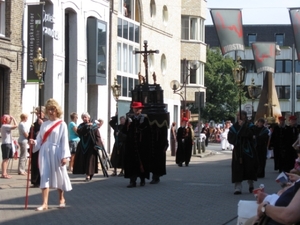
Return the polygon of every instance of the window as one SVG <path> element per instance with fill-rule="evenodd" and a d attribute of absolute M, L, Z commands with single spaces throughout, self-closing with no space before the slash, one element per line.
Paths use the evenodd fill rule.
<path fill-rule="evenodd" d="M 276 60 L 275 65 L 275 71 L 276 73 L 280 73 L 284 71 L 283 68 L 283 61 L 281 60 Z"/>
<path fill-rule="evenodd" d="M 165 26 L 167 25 L 168 21 L 168 11 L 167 6 L 163 6 L 163 22 Z"/>
<path fill-rule="evenodd" d="M 151 0 L 150 5 L 150 15 L 152 19 L 154 19 L 156 15 L 156 5 L 154 0 Z"/>
<path fill-rule="evenodd" d="M 166 74 L 167 66 L 167 62 L 165 54 L 162 54 L 161 59 L 161 71 L 164 76 Z"/>
<path fill-rule="evenodd" d="M 5 0 L 0 0 L 0 36 L 5 36 L 5 29 L 6 15 L 5 4 Z"/>
<path fill-rule="evenodd" d="M 130 22 L 126 20 L 122 20 L 121 18 L 118 18 L 118 37 L 119 37 L 132 41 L 136 41 L 134 42 L 139 43 L 139 25 L 135 22 Z"/>
<path fill-rule="evenodd" d="M 284 67 L 285 65 L 285 72 L 287 73 L 291 73 L 292 71 L 292 61 L 290 60 L 285 60 L 287 61 L 283 61 L 285 62 Z"/>
<path fill-rule="evenodd" d="M 123 15 L 122 16 L 127 18 L 134 19 L 134 13 L 131 12 L 134 12 L 135 2 L 134 0 L 120 0 L 119 3 L 119 15 Z"/>
<path fill-rule="evenodd" d="M 292 61 L 290 60 L 276 60 L 275 63 L 275 68 L 276 66 L 275 71 L 277 73 L 291 73 L 292 71 Z"/>
<path fill-rule="evenodd" d="M 297 99 L 300 99 L 300 87 L 298 84 L 296 87 L 296 93 L 297 97 L 296 95 Z"/>
<path fill-rule="evenodd" d="M 251 46 L 251 44 L 255 42 L 256 42 L 257 34 L 248 34 L 248 46 L 252 47 Z"/>
<path fill-rule="evenodd" d="M 204 41 L 204 20 L 199 17 L 191 17 L 183 16 L 181 22 L 181 38 L 184 40 L 189 40 Z"/>
<path fill-rule="evenodd" d="M 275 86 L 277 92 L 278 98 L 279 99 L 290 99 L 290 86 Z"/>
<path fill-rule="evenodd" d="M 284 46 L 284 34 L 275 34 L 275 38 L 276 44 L 280 46 Z"/>
<path fill-rule="evenodd" d="M 251 73 L 255 73 L 256 71 L 255 63 L 254 60 L 243 60 L 244 69 L 245 67 L 247 71 L 247 72 Z"/>
<path fill-rule="evenodd" d="M 300 72 L 300 61 L 295 61 L 295 72 Z"/>
<path fill-rule="evenodd" d="M 197 84 L 204 85 L 204 76 L 199 75 L 202 74 L 204 74 L 204 64 L 200 62 L 194 61 L 185 60 L 181 60 L 181 81 L 182 85 L 185 81 L 187 85 L 188 84 Z"/>
<path fill-rule="evenodd" d="M 126 97 L 132 97 L 131 90 L 133 90 L 136 84 L 137 86 L 138 82 L 138 79 L 126 77 L 124 76 L 118 75 L 117 77 L 117 81 L 121 86 L 121 96 Z"/>

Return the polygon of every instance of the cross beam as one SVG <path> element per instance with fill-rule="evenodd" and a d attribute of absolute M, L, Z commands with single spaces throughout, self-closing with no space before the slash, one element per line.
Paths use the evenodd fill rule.
<path fill-rule="evenodd" d="M 158 54 L 159 52 L 159 50 L 147 50 L 148 45 L 147 44 L 147 40 L 144 40 L 144 51 L 133 51 L 133 54 L 142 54 L 143 56 L 143 61 L 145 65 L 145 83 L 148 84 L 148 60 L 147 58 L 149 54 L 154 53 Z"/>

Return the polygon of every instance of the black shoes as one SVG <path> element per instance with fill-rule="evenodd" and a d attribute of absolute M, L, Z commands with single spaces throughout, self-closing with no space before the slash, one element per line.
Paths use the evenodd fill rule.
<path fill-rule="evenodd" d="M 151 179 L 153 180 L 149 183 L 152 184 L 156 184 L 160 182 L 160 179 Z"/>
<path fill-rule="evenodd" d="M 185 163 L 185 166 L 188 167 L 190 165 L 187 163 Z"/>
<path fill-rule="evenodd" d="M 178 166 L 181 167 L 182 167 L 182 163 L 179 163 Z"/>
<path fill-rule="evenodd" d="M 127 187 L 127 188 L 131 188 L 136 187 L 136 183 L 130 183 Z"/>
<path fill-rule="evenodd" d="M 145 181 L 141 181 L 140 184 L 141 187 L 145 186 Z"/>

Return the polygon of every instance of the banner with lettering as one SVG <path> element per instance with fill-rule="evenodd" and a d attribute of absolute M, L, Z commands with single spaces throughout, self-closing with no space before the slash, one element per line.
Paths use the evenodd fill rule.
<path fill-rule="evenodd" d="M 239 50 L 244 51 L 243 27 L 242 22 L 242 14 L 240 9 L 211 9 L 210 11 L 214 25 L 215 26 L 219 41 L 221 46 L 221 50 L 223 55 L 229 52 L 233 51 L 237 51 Z"/>
<path fill-rule="evenodd" d="M 257 73 L 260 73 L 265 71 L 268 72 L 274 73 L 275 71 L 275 65 L 276 47 L 276 43 L 274 42 L 256 42 L 252 43 L 252 49 L 254 57 L 255 63 L 257 69 Z"/>
<path fill-rule="evenodd" d="M 39 4 L 41 5 L 28 5 L 28 16 L 27 21 L 28 25 L 27 50 L 27 82 L 33 81 L 36 82 L 38 81 L 38 78 L 34 71 L 33 63 L 32 62 L 36 55 L 37 50 L 39 47 L 43 48 L 43 10 L 44 4 Z"/>
<path fill-rule="evenodd" d="M 295 45 L 296 48 L 298 61 L 300 61 L 300 8 L 291 8 L 289 11 L 291 23 L 292 25 L 294 35 Z"/>

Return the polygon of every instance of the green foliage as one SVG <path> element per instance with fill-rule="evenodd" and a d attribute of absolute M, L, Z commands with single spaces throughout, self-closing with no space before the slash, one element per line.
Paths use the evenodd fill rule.
<path fill-rule="evenodd" d="M 219 49 L 207 49 L 207 61 L 205 67 L 205 86 L 207 87 L 206 94 L 206 100 L 205 107 L 201 111 L 201 117 L 206 121 L 214 120 L 216 122 L 220 122 L 223 120 L 231 119 L 235 118 L 236 113 L 239 108 L 239 94 L 240 88 L 235 84 L 232 73 L 232 69 L 236 65 L 232 58 L 228 57 L 223 57 Z M 245 100 L 245 93 L 241 90 L 241 99 L 243 103 Z"/>

